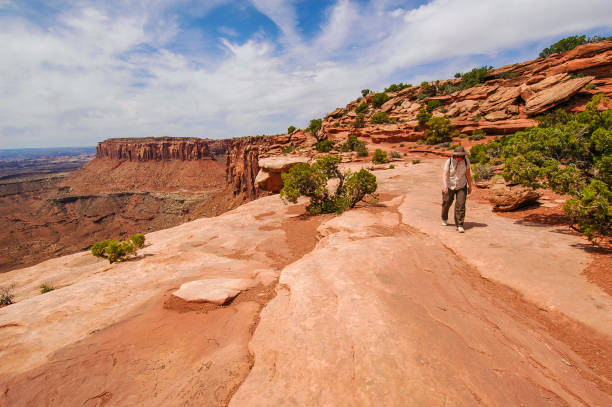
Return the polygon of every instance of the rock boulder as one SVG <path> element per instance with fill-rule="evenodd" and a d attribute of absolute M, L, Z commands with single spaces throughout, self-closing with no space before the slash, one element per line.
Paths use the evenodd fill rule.
<path fill-rule="evenodd" d="M 181 285 L 180 289 L 172 293 L 174 296 L 189 302 L 210 303 L 218 305 L 222 305 L 239 294 L 239 293 L 248 289 L 255 285 L 255 281 L 250 279 L 224 278 L 211 279 L 192 281 Z"/>
<path fill-rule="evenodd" d="M 541 195 L 536 191 L 530 188 L 520 185 L 506 185 L 505 181 L 501 177 L 491 184 L 489 191 L 489 201 L 493 206 L 493 210 L 498 211 L 510 211 L 525 205 L 536 202 Z"/>
<path fill-rule="evenodd" d="M 281 173 L 288 172 L 290 168 L 299 163 L 309 163 L 309 157 L 297 156 L 277 156 L 260 159 L 258 164 L 259 166 L 259 171 L 255 179 L 255 185 L 263 190 L 271 192 L 278 192 L 283 188 L 283 183 Z"/>

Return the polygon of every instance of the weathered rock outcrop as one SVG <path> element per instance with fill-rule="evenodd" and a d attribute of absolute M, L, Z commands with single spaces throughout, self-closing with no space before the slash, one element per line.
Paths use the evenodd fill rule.
<path fill-rule="evenodd" d="M 329 139 L 340 140 L 354 134 L 369 139 L 375 143 L 413 141 L 423 137 L 423 128 L 418 126 L 416 119 L 423 102 L 438 101 L 442 105 L 433 111 L 433 116 L 446 116 L 459 131 L 466 134 L 478 129 L 492 135 L 509 134 L 537 124 L 535 116 L 558 107 L 579 111 L 595 92 L 612 96 L 612 40 L 603 42 L 583 45 L 569 52 L 490 70 L 487 80 L 482 84 L 468 89 L 452 91 L 462 82 L 458 79 L 430 82 L 427 90 L 416 85 L 396 93 L 388 92 L 390 99 L 379 108 L 370 107 L 363 119 L 367 125 L 355 128 L 356 114 L 354 110 L 362 101 L 371 102 L 372 95 L 351 102 L 344 108 L 338 108 L 323 120 L 323 132 Z M 372 114 L 382 112 L 387 114 L 391 123 L 384 125 L 369 125 Z"/>
<path fill-rule="evenodd" d="M 269 192 L 278 192 L 282 189 L 283 185 L 281 174 L 287 171 L 298 163 L 309 163 L 309 157 L 295 156 L 281 156 L 279 157 L 271 157 L 260 159 L 258 165 L 260 169 L 255 180 L 256 187 Z"/>
<path fill-rule="evenodd" d="M 126 160 L 135 161 L 157 161 L 180 160 L 184 161 L 191 160 L 213 159 L 225 154 L 231 141 L 229 139 L 219 140 L 192 138 L 179 138 L 164 137 L 160 138 L 124 138 L 108 139 L 98 144 L 96 151 L 96 157 L 102 159 Z"/>
<path fill-rule="evenodd" d="M 260 158 L 278 155 L 288 147 L 293 148 L 306 144 L 312 145 L 316 140 L 308 133 L 302 130 L 298 130 L 291 134 L 272 136 L 239 138 L 231 140 L 226 157 L 226 181 L 232 188 L 234 195 L 238 195 L 242 194 L 249 199 L 254 199 L 266 192 L 256 185 L 256 179 L 260 170 L 259 163 Z"/>
<path fill-rule="evenodd" d="M 495 179 L 489 189 L 489 200 L 495 211 L 510 211 L 535 202 L 538 200 L 541 194 L 531 188 L 520 185 L 506 185 L 506 184 L 503 178 L 500 177 Z"/>

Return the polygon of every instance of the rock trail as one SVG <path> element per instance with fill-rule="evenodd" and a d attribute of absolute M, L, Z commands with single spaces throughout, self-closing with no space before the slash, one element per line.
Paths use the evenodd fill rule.
<path fill-rule="evenodd" d="M 580 274 L 590 258 L 579 247 L 582 237 L 558 233 L 555 227 L 530 227 L 493 214 L 489 208 L 469 200 L 465 235 L 439 225 L 439 192 L 436 187 L 443 159 L 424 159 L 417 165 L 399 163 L 394 170 L 376 171 L 381 191 L 379 203 L 364 204 L 339 216 L 303 217 L 304 205 L 284 206 L 277 195 L 259 199 L 218 217 L 198 220 L 147 235 L 148 246 L 136 260 L 110 266 L 83 252 L 4 274 L 17 284 L 18 303 L 0 310 L 0 405 L 117 405 L 320 406 L 417 405 L 440 406 L 606 406 L 612 404 L 610 297 Z M 248 289 L 222 307 L 184 302 L 170 295 L 184 282 L 220 278 L 255 278 L 262 269 L 276 274 L 277 280 Z M 54 277 L 63 288 L 44 295 L 36 295 L 40 281 Z"/>

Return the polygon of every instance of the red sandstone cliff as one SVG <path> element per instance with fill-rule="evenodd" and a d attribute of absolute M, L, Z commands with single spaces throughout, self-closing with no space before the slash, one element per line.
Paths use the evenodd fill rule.
<path fill-rule="evenodd" d="M 444 116 L 450 119 L 454 127 L 462 133 L 469 135 L 475 130 L 480 130 L 491 136 L 510 134 L 538 124 L 536 116 L 558 108 L 575 111 L 583 109 L 594 94 L 599 93 L 612 97 L 612 41 L 585 44 L 568 52 L 517 64 L 513 64 L 490 70 L 488 78 L 483 84 L 467 89 L 444 93 L 444 87 L 458 87 L 462 79 L 454 79 L 429 82 L 429 88 L 436 90 L 434 96 L 423 97 L 425 93 L 421 86 L 413 86 L 396 93 L 386 92 L 390 99 L 378 109 L 371 106 L 372 94 L 352 101 L 344 107 L 338 108 L 325 116 L 317 138 L 341 142 L 351 135 L 356 135 L 368 144 L 385 144 L 399 151 L 398 146 L 391 144 L 415 142 L 424 136 L 424 128 L 417 123 L 417 114 L 424 104 L 432 100 L 440 100 L 441 106 L 433 111 L 433 116 Z M 228 147 L 226 166 L 226 179 L 235 194 L 243 194 L 251 200 L 262 194 L 253 183 L 259 170 L 258 158 L 280 154 L 290 147 L 295 151 L 289 154 L 314 155 L 313 146 L 317 140 L 307 132 L 299 130 L 290 135 L 245 138 L 232 140 Z M 357 116 L 355 108 L 365 101 L 370 105 L 365 113 L 363 127 L 354 127 Z M 370 124 L 371 115 L 379 112 L 387 113 L 390 123 L 385 124 Z M 454 143 L 466 144 L 466 140 L 457 138 Z M 429 150 L 444 155 L 444 151 Z"/>
<path fill-rule="evenodd" d="M 213 159 L 225 153 L 231 140 L 216 140 L 193 138 L 175 138 L 165 137 L 163 138 L 120 138 L 108 139 L 99 143 L 96 150 L 96 158 L 102 158 L 119 160 L 140 161 L 157 161 L 178 160 L 185 161 L 192 160 Z"/>

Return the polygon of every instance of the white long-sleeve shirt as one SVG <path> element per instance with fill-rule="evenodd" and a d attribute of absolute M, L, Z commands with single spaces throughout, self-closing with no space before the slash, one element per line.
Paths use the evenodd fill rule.
<path fill-rule="evenodd" d="M 463 157 L 458 162 L 452 157 L 446 161 L 444 167 L 444 174 L 446 174 L 446 185 L 451 189 L 455 190 L 460 189 L 466 186 L 467 182 L 466 171 L 470 164 L 469 159 Z"/>

